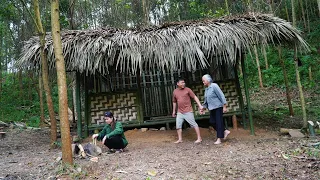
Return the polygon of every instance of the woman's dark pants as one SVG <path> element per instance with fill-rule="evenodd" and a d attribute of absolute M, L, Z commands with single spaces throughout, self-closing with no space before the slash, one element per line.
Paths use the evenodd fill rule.
<path fill-rule="evenodd" d="M 112 136 L 108 138 L 107 138 L 104 144 L 105 145 L 110 149 L 121 149 L 125 148 L 124 144 L 123 143 L 122 136 L 120 135 L 114 135 L 116 136 Z"/>
<path fill-rule="evenodd" d="M 221 107 L 216 109 L 210 110 L 210 119 L 209 121 L 210 123 L 217 132 L 217 138 L 224 138 L 224 131 L 225 129 L 223 119 L 223 108 Z"/>

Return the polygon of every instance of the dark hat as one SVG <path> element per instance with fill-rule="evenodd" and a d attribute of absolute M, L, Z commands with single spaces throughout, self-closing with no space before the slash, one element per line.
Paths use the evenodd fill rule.
<path fill-rule="evenodd" d="M 105 112 L 104 115 L 105 117 L 109 117 L 109 118 L 113 117 L 113 114 L 109 111 Z"/>

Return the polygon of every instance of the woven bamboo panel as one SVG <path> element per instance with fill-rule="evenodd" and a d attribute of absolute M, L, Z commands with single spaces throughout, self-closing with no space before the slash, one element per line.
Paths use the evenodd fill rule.
<path fill-rule="evenodd" d="M 90 106 L 91 110 L 91 123 L 94 124 L 100 124 L 104 123 L 103 115 L 105 111 L 111 111 L 118 120 L 122 122 L 137 120 L 138 118 L 138 110 L 137 105 L 138 107 L 137 98 L 137 94 L 133 92 L 129 92 L 131 93 L 123 93 L 106 95 L 92 96 L 91 98 L 91 102 Z"/>

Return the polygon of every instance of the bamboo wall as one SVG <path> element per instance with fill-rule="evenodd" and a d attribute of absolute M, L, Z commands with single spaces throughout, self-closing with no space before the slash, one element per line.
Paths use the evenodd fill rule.
<path fill-rule="evenodd" d="M 106 76 L 100 75 L 92 76 L 90 82 L 90 102 L 91 124 L 98 124 L 103 122 L 102 116 L 104 111 L 111 110 L 122 122 L 137 121 L 141 122 L 152 119 L 152 117 L 169 116 L 172 114 L 172 95 L 173 91 L 176 87 L 176 80 L 180 77 L 184 78 L 188 87 L 192 89 L 202 102 L 203 100 L 204 88 L 201 79 L 203 75 L 208 73 L 212 75 L 213 79 L 217 81 L 226 96 L 228 103 L 229 112 L 242 110 L 240 109 L 238 95 L 239 97 L 233 66 L 212 65 L 209 69 L 201 70 L 200 69 L 194 72 L 181 71 L 164 73 L 156 70 L 145 72 L 135 76 L 130 74 L 119 73 L 115 71 Z M 195 110 L 195 114 L 198 115 L 198 114 Z"/>

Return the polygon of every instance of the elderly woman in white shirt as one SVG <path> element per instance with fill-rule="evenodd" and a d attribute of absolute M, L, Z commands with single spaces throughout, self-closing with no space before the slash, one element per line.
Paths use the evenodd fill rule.
<path fill-rule="evenodd" d="M 210 75 L 208 74 L 207 74 L 202 77 L 202 81 L 204 85 L 205 87 L 206 85 L 205 91 L 203 108 L 201 111 L 202 115 L 204 112 L 205 107 L 209 110 L 210 114 L 210 119 L 209 121 L 217 132 L 217 139 L 214 144 L 220 144 L 221 142 L 221 138 L 226 138 L 230 132 L 229 130 L 226 130 L 224 125 L 223 118 L 223 113 L 227 112 L 227 104 L 226 99 L 222 91 L 219 86 L 215 83 L 213 83 L 213 81 Z"/>

